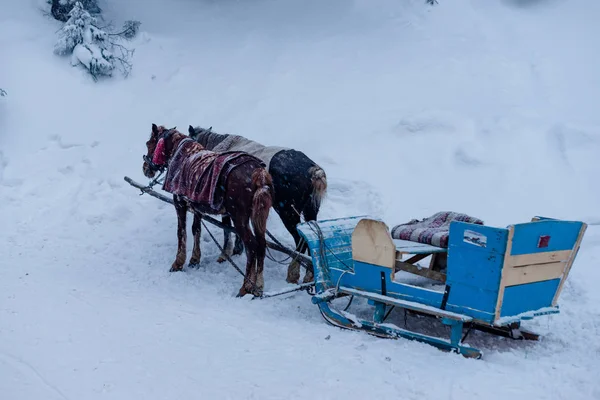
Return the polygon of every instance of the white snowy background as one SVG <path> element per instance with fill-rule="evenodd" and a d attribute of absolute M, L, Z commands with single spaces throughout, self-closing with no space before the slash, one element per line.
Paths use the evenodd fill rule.
<path fill-rule="evenodd" d="M 420 399 L 600 399 L 600 226 L 600 107 L 600 2 L 593 0 L 440 0 L 436 7 L 425 6 L 423 0 L 257 0 L 253 1 L 161 0 L 102 2 L 106 17 L 118 24 L 130 17 L 142 21 L 131 76 L 94 83 L 88 75 L 51 53 L 60 23 L 42 15 L 45 0 L 3 1 L 0 10 L 0 84 L 9 94 L 0 99 L 0 400 L 108 399 L 334 399 L 385 398 Z M 467 341 L 485 351 L 483 360 L 469 360 L 417 342 L 384 340 L 328 326 L 305 293 L 257 302 L 233 298 L 242 280 L 229 265 L 215 263 L 218 251 L 204 231 L 201 269 L 173 274 L 167 272 L 176 252 L 176 218 L 172 207 L 133 189 L 122 179 L 125 174 L 143 183 L 142 156 L 152 122 L 186 130 L 190 123 L 302 150 L 327 170 L 330 188 L 319 218 L 374 214 L 392 225 L 446 210 L 469 213 L 496 227 L 526 221 L 537 215 L 591 222 L 560 301 L 562 313 L 524 323 L 543 335 L 540 342 L 513 341 L 476 332 Z M 266 291 L 285 287 L 285 268 L 267 261 Z M 287 244 L 293 243 L 274 211 L 268 228 Z"/>

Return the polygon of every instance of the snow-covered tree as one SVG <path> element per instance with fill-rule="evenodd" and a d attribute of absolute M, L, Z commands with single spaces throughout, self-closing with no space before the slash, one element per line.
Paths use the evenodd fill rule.
<path fill-rule="evenodd" d="M 140 21 L 130 20 L 128 20 L 124 22 L 124 23 L 122 32 L 118 34 L 127 39 L 131 39 L 135 37 L 137 34 L 139 30 L 141 23 Z"/>
<path fill-rule="evenodd" d="M 65 22 L 69 19 L 69 13 L 78 1 L 80 1 L 85 9 L 92 15 L 100 14 L 102 10 L 100 8 L 97 3 L 97 0 L 47 0 L 51 5 L 51 12 L 54 18 L 60 21 Z"/>
<path fill-rule="evenodd" d="M 55 45 L 54 53 L 58 55 L 71 55 L 71 65 L 83 65 L 96 80 L 100 76 L 111 76 L 115 68 L 119 67 L 125 75 L 128 75 L 132 67 L 130 61 L 133 51 L 129 50 L 116 41 L 121 38 L 130 38 L 134 36 L 139 26 L 139 22 L 129 21 L 124 27 L 124 31 L 116 34 L 109 34 L 97 26 L 97 19 L 86 10 L 81 2 L 77 0 L 68 15 L 69 17 L 59 34 L 59 39 Z"/>
<path fill-rule="evenodd" d="M 0 97 L 3 97 L 7 95 L 7 92 L 1 88 L 0 89 Z"/>

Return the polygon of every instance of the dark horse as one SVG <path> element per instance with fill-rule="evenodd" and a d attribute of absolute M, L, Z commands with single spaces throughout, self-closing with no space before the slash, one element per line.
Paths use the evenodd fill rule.
<path fill-rule="evenodd" d="M 308 247 L 297 232 L 296 227 L 301 221 L 301 214 L 308 221 L 316 220 L 320 205 L 327 189 L 327 181 L 325 171 L 302 152 L 282 147 L 266 146 L 238 135 L 219 134 L 212 132 L 212 128 L 206 129 L 199 127 L 194 128 L 190 125 L 188 129 L 189 135 L 207 149 L 217 152 L 238 151 L 244 151 L 259 158 L 267 165 L 268 171 L 272 175 L 274 191 L 273 207 L 280 217 L 286 228 L 293 237 L 296 245 L 296 251 L 303 253 L 307 251 Z M 288 267 L 287 282 L 297 284 L 300 277 L 300 264 L 294 259 Z M 226 254 L 230 256 L 232 252 L 230 236 L 226 231 L 224 247 Z M 303 282 L 309 282 L 313 280 L 313 271 L 307 270 Z M 240 238 L 236 238 L 236 248 L 232 254 L 241 253 Z M 226 216 L 222 219 L 224 224 L 230 225 L 230 219 Z M 225 260 L 224 254 L 220 256 L 219 261 Z"/>
<path fill-rule="evenodd" d="M 194 243 L 190 267 L 197 267 L 200 262 L 201 213 L 217 215 L 226 215 L 233 220 L 234 227 L 244 244 L 247 257 L 246 278 L 237 296 L 248 294 L 261 295 L 264 287 L 263 269 L 266 250 L 266 240 L 265 236 L 268 216 L 272 201 L 272 179 L 261 160 L 246 153 L 238 152 L 230 152 L 219 154 L 204 149 L 202 145 L 174 129 L 169 129 L 153 124 L 150 139 L 146 142 L 147 154 L 144 158 L 143 171 L 146 177 L 153 178 L 158 170 L 168 167 L 163 189 L 173 194 L 174 204 L 178 220 L 178 247 L 176 259 L 172 265 L 171 271 L 181 271 L 186 260 L 186 223 L 188 206 L 194 214 L 192 230 Z M 254 231 L 254 235 L 250 228 L 250 221 Z"/>

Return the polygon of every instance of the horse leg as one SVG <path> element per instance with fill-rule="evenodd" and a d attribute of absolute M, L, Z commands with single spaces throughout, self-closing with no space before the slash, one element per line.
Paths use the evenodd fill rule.
<path fill-rule="evenodd" d="M 247 259 L 245 277 L 244 282 L 238 293 L 237 297 L 242 297 L 249 293 L 253 293 L 256 285 L 256 270 L 255 266 L 256 258 L 256 241 L 250 229 L 248 217 L 242 218 L 238 216 L 234 216 L 233 220 L 235 229 L 238 235 L 240 235 L 245 247 Z"/>
<path fill-rule="evenodd" d="M 232 248 L 231 233 L 225 230 L 224 231 L 224 241 L 223 250 L 217 260 L 218 264 L 224 262 L 227 258 L 227 256 L 231 257 L 233 253 Z M 222 222 L 226 227 L 231 227 L 231 217 L 228 215 L 222 215 Z"/>
<path fill-rule="evenodd" d="M 241 255 L 244 250 L 243 243 L 239 235 L 235 235 L 235 245 L 233 250 L 233 254 L 236 255 Z"/>
<path fill-rule="evenodd" d="M 286 208 L 277 209 L 279 215 L 285 227 L 294 239 L 296 246 L 296 251 L 300 252 L 301 244 L 301 238 L 295 226 L 300 223 L 300 216 L 290 207 L 284 207 Z M 286 280 L 288 283 L 297 284 L 300 277 L 300 263 L 294 258 L 289 265 Z"/>
<path fill-rule="evenodd" d="M 194 244 L 191 258 L 189 264 L 189 268 L 199 268 L 201 256 L 200 240 L 201 236 L 201 226 L 202 216 L 198 213 L 194 213 L 193 225 L 192 226 L 192 231 L 194 239 Z"/>
<path fill-rule="evenodd" d="M 312 221 L 316 221 L 320 206 L 320 202 L 316 202 L 312 201 L 312 196 L 305 200 L 305 205 L 302 211 L 302 213 L 306 222 Z M 314 270 L 311 268 L 307 268 L 303 283 L 307 283 L 314 280 Z M 303 253 L 306 251 L 308 254 L 308 244 L 303 240 L 301 244 L 297 249 L 298 252 Z"/>
<path fill-rule="evenodd" d="M 255 239 L 256 247 L 255 251 L 256 267 L 256 291 L 255 295 L 262 296 L 264 288 L 264 275 L 263 277 L 264 264 L 266 253 L 266 243 L 265 232 L 258 232 L 255 228 Z"/>
<path fill-rule="evenodd" d="M 174 204 L 177 216 L 178 222 L 177 232 L 178 240 L 178 247 L 176 259 L 171 267 L 170 272 L 181 271 L 185 262 L 186 258 L 186 242 L 187 234 L 186 229 L 187 207 L 188 207 L 186 202 L 178 196 L 174 194 Z"/>
<path fill-rule="evenodd" d="M 299 239 L 296 243 L 296 250 L 297 252 L 302 254 L 308 251 L 308 246 L 306 242 L 301 238 L 299 238 Z M 311 268 L 307 267 L 306 270 L 303 280 L 303 283 L 308 283 L 313 281 L 314 279 L 314 272 Z M 294 260 L 293 263 L 296 263 L 296 267 L 298 271 L 300 267 L 300 263 L 296 260 Z M 291 267 L 292 262 L 290 266 Z"/>

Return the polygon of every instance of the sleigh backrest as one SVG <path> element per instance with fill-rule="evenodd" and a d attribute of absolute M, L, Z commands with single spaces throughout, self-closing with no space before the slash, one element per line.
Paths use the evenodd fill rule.
<path fill-rule="evenodd" d="M 496 228 L 453 221 L 450 228 L 450 237 L 448 253 L 448 270 L 446 283 L 449 287 L 447 310 L 465 313 L 485 322 L 501 325 L 542 314 L 558 312 L 556 305 L 561 291 L 575 258 L 587 225 L 578 221 L 562 221 L 543 218 L 535 218 L 532 222 L 511 225 L 507 228 Z"/>

